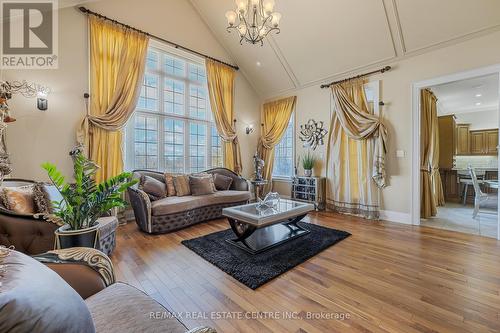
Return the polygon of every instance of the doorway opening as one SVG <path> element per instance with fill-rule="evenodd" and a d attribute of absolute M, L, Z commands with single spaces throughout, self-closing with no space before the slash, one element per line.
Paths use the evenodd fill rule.
<path fill-rule="evenodd" d="M 498 182 L 499 161 L 498 156 L 499 137 L 498 133 L 500 100 L 500 66 L 494 66 L 486 68 L 452 75 L 413 84 L 413 126 L 412 193 L 412 223 L 421 225 L 490 237 L 499 239 Z"/>

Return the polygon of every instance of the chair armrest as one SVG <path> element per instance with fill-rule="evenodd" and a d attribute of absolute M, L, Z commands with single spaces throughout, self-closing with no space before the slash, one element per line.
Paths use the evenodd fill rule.
<path fill-rule="evenodd" d="M 143 191 L 135 187 L 130 187 L 132 188 L 128 188 L 128 193 L 131 205 L 133 209 L 136 221 L 142 230 L 149 232 L 152 232 L 151 219 L 151 202 L 147 194 Z"/>
<path fill-rule="evenodd" d="M 78 247 L 73 248 L 49 251 L 43 254 L 32 256 L 38 261 L 45 264 L 57 273 L 85 299 L 112 284 L 115 283 L 115 276 L 111 260 L 102 252 L 92 248 Z"/>

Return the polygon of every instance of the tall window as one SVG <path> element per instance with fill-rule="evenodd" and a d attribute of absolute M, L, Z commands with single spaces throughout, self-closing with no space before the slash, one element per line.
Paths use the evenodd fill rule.
<path fill-rule="evenodd" d="M 199 172 L 209 168 L 222 166 L 222 141 L 213 122 L 209 104 L 205 69 L 203 60 L 179 52 L 166 46 L 153 44 L 148 50 L 145 74 L 140 95 L 134 116 L 128 124 L 126 130 L 126 169 L 146 169 L 182 173 Z"/>
<path fill-rule="evenodd" d="M 273 177 L 280 178 L 291 178 L 294 174 L 294 117 L 292 113 L 292 115 L 287 128 L 281 140 L 275 147 L 275 153 L 273 169 Z"/>

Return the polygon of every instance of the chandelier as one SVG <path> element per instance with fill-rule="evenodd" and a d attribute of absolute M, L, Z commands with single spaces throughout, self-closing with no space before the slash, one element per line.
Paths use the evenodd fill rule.
<path fill-rule="evenodd" d="M 228 24 L 227 31 L 230 32 L 234 29 L 237 30 L 240 36 L 240 44 L 242 44 L 244 40 L 251 44 L 255 44 L 259 43 L 263 46 L 263 39 L 272 31 L 280 32 L 279 25 L 281 17 L 280 13 L 274 12 L 275 0 L 236 0 L 235 2 L 237 7 L 236 11 L 229 11 L 225 14 Z"/>

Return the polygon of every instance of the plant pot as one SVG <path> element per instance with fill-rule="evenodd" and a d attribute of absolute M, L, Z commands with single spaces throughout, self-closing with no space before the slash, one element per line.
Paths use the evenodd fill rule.
<path fill-rule="evenodd" d="M 311 177 L 312 175 L 312 169 L 305 169 L 304 172 L 305 177 Z"/>
<path fill-rule="evenodd" d="M 55 233 L 56 249 L 62 249 L 76 247 L 82 247 L 97 248 L 98 242 L 99 224 L 97 224 L 92 227 L 84 229 L 78 230 L 71 230 L 69 225 L 65 224 L 56 230 Z"/>

